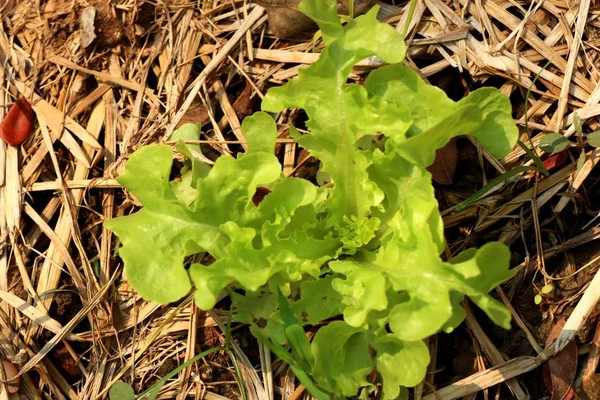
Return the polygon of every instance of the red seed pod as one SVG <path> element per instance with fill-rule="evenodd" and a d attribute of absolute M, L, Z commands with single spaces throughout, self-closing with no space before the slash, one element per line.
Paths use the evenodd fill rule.
<path fill-rule="evenodd" d="M 568 150 L 564 150 L 556 154 L 552 155 L 545 160 L 543 162 L 544 167 L 545 166 L 548 171 L 550 171 L 563 165 L 567 160 L 568 156 Z"/>
<path fill-rule="evenodd" d="M 29 103 L 23 97 L 14 103 L 0 124 L 0 137 L 7 143 L 14 146 L 17 146 L 24 142 L 31 132 L 34 121 L 34 113 Z"/>

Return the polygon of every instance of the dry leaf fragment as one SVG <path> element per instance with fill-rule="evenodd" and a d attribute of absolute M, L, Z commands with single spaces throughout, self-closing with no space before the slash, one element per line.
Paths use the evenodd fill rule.
<path fill-rule="evenodd" d="M 210 122 L 210 119 L 206 107 L 198 101 L 192 104 L 185 113 L 177 124 L 177 128 L 178 128 L 188 123 L 201 124 L 199 125 L 203 126 Z"/>
<path fill-rule="evenodd" d="M 120 20 L 114 16 L 111 10 L 111 2 L 99 1 L 95 1 L 96 11 L 97 14 L 94 22 L 95 32 L 97 36 L 96 41 L 97 45 L 101 47 L 113 47 L 119 44 L 123 38 L 126 32 L 126 28 Z"/>
<path fill-rule="evenodd" d="M 574 391 L 572 386 L 577 370 L 577 361 L 578 353 L 576 341 L 572 340 L 565 348 L 549 359 L 543 367 L 542 372 L 544 382 L 549 392 L 551 392 L 551 400 L 570 400 L 574 398 Z M 567 320 L 563 318 L 554 325 L 546 340 L 546 346 L 549 346 L 558 336 Z"/>
<path fill-rule="evenodd" d="M 89 6 L 84 8 L 81 15 L 81 27 L 82 25 L 81 34 L 81 46 L 84 48 L 88 47 L 94 40 L 96 38 L 94 22 L 95 21 L 96 11 L 95 7 Z"/>
<path fill-rule="evenodd" d="M 458 159 L 458 151 L 456 143 L 456 138 L 452 138 L 447 145 L 441 148 L 436 151 L 436 157 L 433 164 L 427 168 L 432 175 L 433 181 L 442 185 L 449 185 L 452 183 L 456 168 Z"/>
<path fill-rule="evenodd" d="M 18 368 L 11 362 L 2 358 L 1 362 L 4 373 L 5 379 L 10 381 L 10 382 L 6 384 L 9 394 L 14 394 L 19 391 L 20 381 L 20 376 L 11 381 L 18 373 Z M 0 388 L 1 390 L 1 385 Z"/>
<path fill-rule="evenodd" d="M 600 318 L 596 322 L 596 326 L 592 342 L 592 346 L 588 357 L 581 373 L 581 379 L 576 379 L 576 384 L 579 383 L 578 387 L 575 387 L 575 392 L 578 399 L 585 400 L 600 399 L 600 374 L 596 374 L 597 369 L 600 359 Z M 590 314 L 590 319 L 597 316 L 597 311 Z"/>
<path fill-rule="evenodd" d="M 4 18 L 3 17 L 8 15 L 13 9 L 15 5 L 15 0 L 9 0 L 4 3 L 5 4 L 0 5 L 0 18 Z"/>
<path fill-rule="evenodd" d="M 249 84 L 247 82 L 245 87 L 236 99 L 232 107 L 236 113 L 236 114 L 241 121 L 246 117 L 252 114 L 254 110 L 254 106 L 257 97 L 252 97 L 253 87 Z"/>
<path fill-rule="evenodd" d="M 254 0 L 252 1 L 268 9 L 268 14 L 269 28 L 277 38 L 283 39 L 308 30 L 315 29 L 317 25 L 308 17 L 302 13 L 297 8 L 301 0 Z M 354 12 L 355 16 L 367 12 L 376 2 L 376 0 L 354 0 Z M 337 0 L 338 13 L 348 15 L 348 0 Z"/>

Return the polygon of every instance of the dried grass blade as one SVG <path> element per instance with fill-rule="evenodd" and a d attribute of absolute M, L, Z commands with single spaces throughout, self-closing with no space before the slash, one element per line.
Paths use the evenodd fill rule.
<path fill-rule="evenodd" d="M 0 299 L 8 304 L 30 319 L 54 334 L 58 335 L 64 327 L 57 321 L 52 318 L 46 313 L 44 313 L 12 293 L 0 290 Z M 65 339 L 78 341 L 80 340 L 76 335 L 67 335 Z"/>
<path fill-rule="evenodd" d="M 98 400 L 103 397 L 118 380 L 132 367 L 136 360 L 140 358 L 151 345 L 161 334 L 164 329 L 178 314 L 185 305 L 189 303 L 191 296 L 180 303 L 176 308 L 174 308 L 158 327 L 155 329 L 141 346 L 137 353 L 133 354 L 121 369 L 98 395 L 94 400 Z M 113 281 L 115 276 L 113 275 L 111 282 Z"/>
<path fill-rule="evenodd" d="M 31 93 L 32 99 L 32 107 L 36 113 L 40 113 L 44 118 L 50 129 L 57 132 L 61 132 L 63 126 L 84 142 L 95 149 L 101 149 L 102 147 L 94 136 L 92 135 L 78 123 L 42 98 L 33 92 L 22 83 L 17 82 L 16 85 L 20 92 L 24 94 Z"/>
<path fill-rule="evenodd" d="M 553 345 L 535 357 L 518 357 L 504 363 L 472 375 L 424 397 L 422 400 L 437 400 L 441 399 L 448 400 L 453 400 L 467 396 L 471 394 L 506 381 L 507 380 L 536 369 L 550 357 L 556 353 Z"/>
<path fill-rule="evenodd" d="M 112 83 L 137 92 L 143 91 L 151 98 L 153 102 L 158 103 L 158 99 L 151 89 L 145 89 L 143 86 L 127 80 L 107 73 L 99 72 L 86 68 L 82 67 L 71 61 L 56 55 L 51 55 L 46 59 L 53 63 L 96 77 L 101 82 Z"/>
<path fill-rule="evenodd" d="M 116 179 L 108 178 L 96 178 L 92 179 L 70 180 L 63 181 L 66 188 L 71 189 L 115 189 L 122 188 L 122 186 Z M 61 190 L 61 183 L 58 181 L 51 181 L 47 182 L 36 182 L 26 187 L 27 192 L 50 191 Z"/>
<path fill-rule="evenodd" d="M 575 63 L 578 58 L 578 54 L 588 16 L 590 4 L 590 0 L 582 0 L 579 5 L 579 12 L 577 17 L 577 21 L 575 29 L 574 38 L 570 51 L 561 89 L 557 112 L 556 113 L 556 131 L 559 132 L 562 130 L 563 120 L 567 105 L 569 93 L 569 89 L 574 71 Z"/>
<path fill-rule="evenodd" d="M 87 316 L 90 311 L 100 303 L 116 278 L 117 274 L 115 272 L 107 284 L 102 287 L 88 303 L 51 339 L 44 346 L 40 351 L 25 364 L 14 378 L 18 377 L 27 372 L 37 364 L 62 340 L 68 338 L 73 329 Z"/>
<path fill-rule="evenodd" d="M 243 38 L 246 32 L 250 30 L 263 14 L 265 9 L 255 4 L 254 8 L 247 18 L 233 36 L 227 43 L 211 61 L 190 86 L 190 91 L 184 102 L 174 117 L 166 132 L 167 136 L 171 135 L 178 123 L 190 106 L 208 76 L 214 72 L 218 67 L 227 57 L 234 47 L 238 45 Z"/>
<path fill-rule="evenodd" d="M 600 299 L 600 271 L 597 271 L 594 277 L 585 291 L 583 296 L 569 317 L 555 342 L 556 351 L 558 352 L 566 347 L 567 344 L 572 340 L 583 325 L 589 315 Z"/>

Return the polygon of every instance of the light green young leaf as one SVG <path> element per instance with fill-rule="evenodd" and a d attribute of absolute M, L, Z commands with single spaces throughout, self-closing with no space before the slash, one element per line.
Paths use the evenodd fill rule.
<path fill-rule="evenodd" d="M 279 234 L 292 219 L 287 210 L 294 206 L 286 207 L 285 203 L 278 203 L 276 208 L 256 208 L 264 215 L 273 215 L 273 221 L 266 220 L 260 232 L 253 228 L 242 227 L 232 221 L 221 224 L 220 228 L 229 241 L 214 263 L 209 266 L 194 264 L 190 267 L 190 275 L 197 288 L 196 299 L 198 306 L 203 309 L 211 308 L 221 290 L 229 284 L 235 282 L 246 290 L 254 291 L 267 283 L 271 278 L 278 282 L 299 281 L 305 273 L 317 277 L 323 263 L 335 255 L 340 244 L 336 239 L 328 238 L 321 240 L 310 235 L 304 230 L 288 232 L 287 237 L 281 237 Z M 296 190 L 293 196 L 280 196 L 279 192 L 287 192 L 286 188 L 290 184 L 282 184 L 274 187 L 272 192 L 266 197 L 264 202 L 271 196 L 280 197 L 289 204 L 305 197 Z M 273 228 L 279 226 L 279 230 Z"/>
<path fill-rule="evenodd" d="M 193 145 L 186 145 L 181 139 L 176 143 L 175 147 L 178 152 L 187 158 L 184 168 L 180 171 L 183 177 L 187 172 L 191 170 L 191 174 L 190 178 L 189 187 L 184 189 L 180 188 L 175 188 L 172 190 L 182 190 L 187 192 L 189 188 L 195 191 L 196 187 L 195 182 L 198 178 L 205 178 L 209 173 L 211 168 L 208 165 L 194 157 L 193 150 Z M 199 139 L 199 131 L 198 135 L 195 139 Z M 172 188 L 174 183 L 172 182 Z"/>
<path fill-rule="evenodd" d="M 364 324 L 371 310 L 380 311 L 384 310 L 389 306 L 385 292 L 380 290 L 386 287 L 387 283 L 384 275 L 379 274 L 357 268 L 347 279 L 335 279 L 332 284 L 334 289 L 343 297 L 343 302 L 346 306 L 344 309 L 344 319 L 350 326 L 359 327 Z M 331 267 L 339 272 L 343 270 L 337 263 Z"/>
<path fill-rule="evenodd" d="M 267 114 L 262 112 L 258 112 L 244 119 L 242 123 L 242 129 L 248 143 L 248 152 L 261 152 L 272 153 L 275 147 L 277 136 L 277 130 L 273 118 Z"/>
<path fill-rule="evenodd" d="M 419 135 L 435 126 L 444 118 L 453 113 L 456 105 L 442 90 L 423 81 L 413 69 L 400 65 L 389 65 L 377 69 L 370 73 L 365 83 L 369 95 L 379 98 L 381 102 L 386 102 L 394 105 L 402 111 L 400 115 L 410 121 L 411 125 L 405 135 L 409 138 Z M 405 136 L 391 134 L 386 131 L 386 135 L 392 137 L 397 142 L 403 140 Z"/>
<path fill-rule="evenodd" d="M 128 279 L 145 298 L 164 303 L 176 300 L 185 295 L 191 286 L 182 262 L 185 257 L 203 251 L 208 251 L 216 258 L 224 257 L 227 253 L 225 246 L 237 238 L 230 235 L 221 225 L 232 226 L 231 219 L 247 224 L 259 215 L 252 208 L 251 198 L 257 186 L 274 181 L 280 177 L 280 166 L 275 156 L 264 153 L 249 154 L 238 160 L 225 157 L 219 158 L 208 176 L 197 180 L 198 196 L 192 209 L 178 201 L 169 184 L 169 175 L 172 164 L 172 152 L 167 146 L 148 146 L 135 153 L 128 162 L 126 171 L 119 179 L 145 206 L 138 213 L 125 217 L 108 221 L 106 226 L 120 237 L 123 245 L 119 252 L 125 262 Z M 222 285 L 217 289 L 213 284 L 213 298 L 229 282 L 221 278 Z M 229 208 L 223 208 L 221 204 L 228 204 Z M 258 288 L 265 282 L 257 282 Z M 157 287 L 156 282 L 160 282 L 163 286 Z"/>
<path fill-rule="evenodd" d="M 320 35 L 327 46 L 331 45 L 331 42 L 339 37 L 343 28 L 339 20 L 337 13 L 337 9 L 335 1 L 329 0 L 323 0 L 319 1 L 302 1 L 299 5 L 297 9 L 315 21 L 319 27 Z"/>
<path fill-rule="evenodd" d="M 278 308 L 278 296 L 266 287 L 254 292 L 248 292 L 241 294 L 232 291 L 229 293 L 232 303 L 231 310 L 234 320 L 240 322 L 253 325 L 264 330 L 267 324 L 267 320 Z"/>
<path fill-rule="evenodd" d="M 450 301 L 452 305 L 453 311 L 452 315 L 448 321 L 442 326 L 441 330 L 446 333 L 450 333 L 463 322 L 466 317 L 466 311 L 462 308 L 461 303 L 464 299 L 464 295 L 458 292 L 452 291 L 450 294 Z"/>
<path fill-rule="evenodd" d="M 561 151 L 568 147 L 570 144 L 569 140 L 563 135 L 559 133 L 551 133 L 543 136 L 539 142 L 539 146 L 544 152 L 551 153 L 556 153 Z"/>
<path fill-rule="evenodd" d="M 382 375 L 383 381 L 383 399 L 396 399 L 400 394 L 401 386 L 411 387 L 415 386 L 423 380 L 430 360 L 429 351 L 426 345 L 421 341 L 416 341 L 412 342 L 400 340 L 390 333 L 377 339 L 374 346 L 377 352 L 376 363 L 377 371 Z"/>
<path fill-rule="evenodd" d="M 429 230 L 436 247 L 436 254 L 442 254 L 445 244 L 442 219 L 438 210 L 438 205 L 431 182 L 431 175 L 427 170 L 411 163 L 398 155 L 390 143 L 385 153 L 375 150 L 373 154 L 374 162 L 369 171 L 369 176 L 385 192 L 385 199 L 383 203 L 383 211 L 374 213 L 382 221 L 380 235 L 387 233 L 389 226 L 389 222 L 400 211 L 417 204 L 425 220 L 425 225 Z M 412 195 L 406 196 L 406 192 Z"/>
<path fill-rule="evenodd" d="M 246 227 L 240 226 L 233 221 L 221 223 L 219 228 L 229 240 L 223 251 L 210 266 L 194 264 L 190 267 L 190 275 L 197 288 L 196 299 L 198 306 L 204 309 L 211 308 L 222 289 L 229 284 L 235 282 L 246 290 L 255 291 L 272 279 L 276 282 L 299 281 L 305 273 L 317 277 L 320 273 L 322 264 L 335 255 L 340 245 L 337 239 L 330 237 L 319 238 L 306 232 L 317 224 L 317 212 L 306 205 L 316 200 L 317 191 L 308 181 L 288 178 L 272 186 L 272 190 L 259 205 L 245 210 L 246 216 L 256 212 L 258 216 L 255 220 L 245 222 Z M 224 204 L 218 199 L 211 199 L 209 195 L 201 200 L 209 199 L 205 207 L 209 212 L 218 215 L 219 211 L 210 209 L 210 204 Z M 251 169 L 245 172 L 234 170 L 233 165 L 227 170 L 233 174 L 243 175 L 247 172 L 252 173 Z M 300 210 L 299 217 L 303 223 L 294 222 L 295 210 Z M 300 229 L 290 231 L 286 229 L 288 225 L 293 226 L 301 225 Z M 248 176 L 246 180 L 250 182 L 252 178 Z M 240 160 L 246 160 L 247 155 Z M 262 221 L 259 226 L 256 221 Z"/>
<path fill-rule="evenodd" d="M 487 244 L 464 261 L 456 264 L 446 264 L 440 260 L 425 221 L 427 216 L 419 212 L 415 202 L 412 210 L 403 213 L 399 212 L 391 223 L 394 227 L 393 233 L 383 239 L 383 246 L 372 259 L 359 262 L 351 259 L 329 263 L 333 271 L 346 276 L 345 281 L 336 279 L 337 287 L 352 288 L 355 281 L 366 282 L 373 282 L 369 288 L 372 293 L 386 293 L 389 286 L 398 292 L 404 292 L 409 296 L 407 301 L 388 306 L 390 308 L 388 320 L 392 331 L 400 339 L 410 341 L 421 340 L 456 322 L 457 318 L 462 320 L 463 314 L 456 309 L 458 299 L 453 293 L 467 295 L 496 323 L 509 329 L 510 313 L 487 293 L 501 282 L 512 277 L 513 272 L 508 270 L 509 253 L 506 247 L 497 243 Z M 355 318 L 373 310 L 380 309 L 385 302 L 378 297 L 377 308 L 360 297 L 360 292 L 345 289 L 342 294 L 344 298 L 343 303 L 349 306 L 343 311 L 347 323 L 358 324 L 362 320 Z M 374 282 L 380 283 L 380 289 L 376 289 Z M 362 314 L 355 312 L 358 306 Z M 346 313 L 353 318 L 346 319 Z"/>
<path fill-rule="evenodd" d="M 169 178 L 172 162 L 172 150 L 167 146 L 147 146 L 140 149 L 133 154 L 127 163 L 125 172 L 117 180 L 129 189 L 146 207 L 130 216 L 105 221 L 105 227 L 119 236 L 122 246 L 119 253 L 125 264 L 125 271 L 129 281 L 144 298 L 163 303 L 174 301 L 184 296 L 191 288 L 188 276 L 183 266 L 183 261 L 186 256 L 201 251 L 201 246 L 212 247 L 218 244 L 224 245 L 226 239 L 217 228 L 195 220 L 186 206 L 177 199 L 169 184 Z"/>
<path fill-rule="evenodd" d="M 585 150 L 582 149 L 579 157 L 577 163 L 577 170 L 581 170 L 585 164 L 586 158 Z"/>
<path fill-rule="evenodd" d="M 344 296 L 344 318 L 350 325 L 358 327 L 365 323 L 369 312 L 382 310 L 389 306 L 385 292 L 391 284 L 383 270 L 388 268 L 392 269 L 399 265 L 417 271 L 428 265 L 440 265 L 441 261 L 438 256 L 444 249 L 443 227 L 432 185 L 430 174 L 424 169 L 408 162 L 394 153 L 384 154 L 376 150 L 374 154 L 374 163 L 370 171 L 370 176 L 383 190 L 387 197 L 380 216 L 386 220 L 381 230 L 384 251 L 374 255 L 372 259 L 359 261 L 352 259 L 331 262 L 330 267 L 336 272 L 345 275 L 345 279 L 334 279 L 334 288 Z M 452 304 L 440 304 L 440 299 L 438 295 L 427 298 L 433 313 L 442 312 L 447 316 L 451 314 Z M 433 332 L 440 329 L 443 323 L 434 323 Z M 414 264 L 407 264 L 406 258 L 410 255 Z M 381 258 L 381 266 L 374 267 L 378 262 L 375 257 Z M 392 240 L 393 235 L 397 235 L 398 240 Z M 405 253 L 404 248 L 411 250 Z M 404 193 L 412 193 L 405 197 Z M 371 293 L 367 297 L 364 293 Z"/>
<path fill-rule="evenodd" d="M 600 147 L 600 130 L 595 130 L 595 131 L 587 135 L 587 141 L 590 146 L 595 147 L 595 148 Z"/>
<path fill-rule="evenodd" d="M 483 119 L 479 127 L 467 133 L 473 136 L 495 157 L 499 158 L 503 157 L 509 153 L 515 145 L 519 133 L 512 117 L 512 107 L 509 98 L 497 89 L 489 87 L 485 87 L 476 90 L 471 93 L 465 98 L 458 102 L 458 106 L 469 104 L 478 107 L 481 111 Z"/>
<path fill-rule="evenodd" d="M 200 177 L 206 177 L 210 171 L 209 166 L 193 157 L 193 152 L 202 153 L 199 144 L 187 144 L 183 142 L 186 140 L 198 140 L 201 134 L 200 125 L 196 124 L 188 123 L 179 128 L 171 135 L 170 140 L 177 141 L 175 146 L 176 150 L 188 159 L 181 171 L 181 181 L 175 180 L 171 182 L 171 188 L 178 200 L 188 206 L 192 205 L 197 196 L 195 180 Z"/>
<path fill-rule="evenodd" d="M 452 269 L 458 273 L 462 282 L 458 291 L 463 293 L 470 297 L 488 316 L 494 323 L 506 329 L 510 329 L 510 312 L 500 303 L 488 294 L 491 290 L 505 281 L 513 277 L 516 271 L 509 269 L 510 257 L 510 251 L 504 244 L 497 242 L 490 242 L 478 249 L 471 258 L 452 265 Z M 469 255 L 474 253 L 469 252 Z"/>
<path fill-rule="evenodd" d="M 194 174 L 192 170 L 186 167 L 181 170 L 181 177 L 179 181 L 171 181 L 170 183 L 171 189 L 178 201 L 189 207 L 191 206 L 197 197 L 197 191 L 193 186 L 193 182 Z"/>
<path fill-rule="evenodd" d="M 370 354 L 367 336 L 364 330 L 352 327 L 342 321 L 335 321 L 319 329 L 312 342 L 312 349 L 315 360 L 315 366 L 311 374 L 320 386 L 334 393 L 344 396 L 352 396 L 356 394 L 360 387 L 371 385 L 365 377 L 375 368 Z"/>
<path fill-rule="evenodd" d="M 420 134 L 409 138 L 404 141 L 398 142 L 396 146 L 396 151 L 408 160 L 423 167 L 426 167 L 432 164 L 435 158 L 435 151 L 445 146 L 451 138 L 458 136 L 467 132 L 473 132 L 481 126 L 482 122 L 482 115 L 479 108 L 468 104 L 460 107 L 455 107 L 455 111 L 431 127 Z"/>
<path fill-rule="evenodd" d="M 547 294 L 551 292 L 554 288 L 555 287 L 551 284 L 546 284 L 548 285 L 543 286 L 541 290 L 542 295 L 543 294 Z"/>
<path fill-rule="evenodd" d="M 583 131 L 581 119 L 578 113 L 576 112 L 574 112 L 573 117 L 573 123 L 575 131 L 580 135 L 584 132 Z"/>
<path fill-rule="evenodd" d="M 131 385 L 121 381 L 118 381 L 110 388 L 109 393 L 109 400 L 135 400 L 135 393 Z"/>
<path fill-rule="evenodd" d="M 344 254 L 348 255 L 355 254 L 357 250 L 371 241 L 376 236 L 376 232 L 380 225 L 380 220 L 375 217 L 365 217 L 361 218 L 353 217 L 349 218 L 344 215 L 343 222 L 345 222 L 337 227 L 337 232 L 343 245 L 339 250 L 339 254 Z"/>
<path fill-rule="evenodd" d="M 186 123 L 176 130 L 173 133 L 169 138 L 169 140 L 175 142 L 182 141 L 186 141 L 199 140 L 201 131 L 201 126 L 198 124 L 190 123 Z M 200 145 L 198 144 L 193 144 L 189 143 L 191 144 L 186 144 L 190 149 L 197 152 L 201 152 Z"/>

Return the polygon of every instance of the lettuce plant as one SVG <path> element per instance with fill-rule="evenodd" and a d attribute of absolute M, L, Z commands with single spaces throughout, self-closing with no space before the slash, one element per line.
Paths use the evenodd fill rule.
<path fill-rule="evenodd" d="M 518 138 L 508 98 L 492 87 L 476 90 L 459 102 L 452 101 L 440 89 L 427 85 L 413 70 L 402 65 L 405 50 L 402 38 L 391 26 L 376 21 L 377 7 L 342 27 L 336 14 L 335 0 L 304 0 L 299 9 L 319 23 L 325 47 L 319 59 L 284 86 L 270 89 L 261 105 L 263 110 L 274 114 L 290 106 L 305 109 L 309 134 L 292 133 L 299 144 L 322 162 L 317 185 L 303 179 L 284 176 L 274 152 L 277 130 L 272 116 L 261 111 L 245 119 L 242 126 L 249 149 L 236 157 L 220 157 L 211 169 L 193 158 L 190 148 L 180 141 L 175 148 L 188 159 L 179 179 L 170 181 L 173 165 L 173 150 L 164 144 L 142 147 L 130 157 L 119 181 L 145 205 L 134 214 L 105 222 L 123 243 L 119 251 L 130 283 L 144 298 L 163 303 L 177 301 L 195 287 L 196 304 L 203 310 L 211 309 L 225 289 L 230 293 L 235 320 L 250 324 L 253 333 L 293 368 L 298 377 L 316 398 L 345 397 L 382 385 L 382 399 L 394 399 L 423 379 L 430 358 L 423 339 L 440 331 L 449 332 L 466 317 L 460 303 L 466 295 L 498 325 L 509 329 L 511 313 L 487 293 L 511 276 L 508 248 L 499 243 L 489 243 L 478 249 L 467 249 L 446 263 L 439 257 L 444 248 L 443 226 L 427 166 L 433 162 L 436 150 L 458 135 L 470 133 L 497 158 L 508 153 Z M 347 84 L 347 76 L 358 61 L 376 55 L 388 64 L 370 73 L 364 85 Z M 209 265 L 185 262 L 187 257 L 203 252 L 216 260 Z M 185 126 L 176 136 L 197 138 L 198 132 Z M 307 327 L 317 332 L 309 343 L 304 331 Z M 255 193 L 270 191 L 261 202 L 255 200 Z"/>

